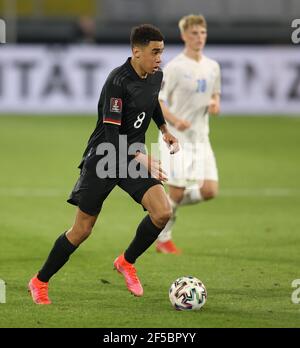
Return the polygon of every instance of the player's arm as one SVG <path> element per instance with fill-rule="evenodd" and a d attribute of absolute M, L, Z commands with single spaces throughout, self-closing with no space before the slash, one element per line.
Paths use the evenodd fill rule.
<path fill-rule="evenodd" d="M 178 68 L 172 64 L 168 65 L 168 63 L 164 69 L 162 86 L 159 95 L 159 102 L 165 119 L 179 131 L 183 131 L 192 125 L 187 121 L 179 118 L 171 112 L 168 106 L 167 107 L 167 102 L 171 97 L 175 89 L 180 82 L 180 78 L 178 72 Z"/>
<path fill-rule="evenodd" d="M 161 165 L 160 161 L 159 161 L 150 155 L 142 153 L 143 152 L 137 152 L 135 155 L 135 160 L 142 164 L 147 170 L 151 175 L 152 177 L 157 179 L 161 181 L 167 181 L 167 177 L 161 166 Z M 158 102 L 153 113 L 152 118 L 155 122 L 158 128 L 162 127 L 165 123 L 165 119 L 164 118 Z"/>
<path fill-rule="evenodd" d="M 170 154 L 174 154 L 179 151 L 180 147 L 179 146 L 178 139 L 170 133 L 168 129 L 166 124 L 165 124 L 160 127 L 160 131 L 161 131 L 163 135 L 163 139 L 167 145 L 170 150 Z"/>
<path fill-rule="evenodd" d="M 162 132 L 164 141 L 165 141 L 170 149 L 170 153 L 174 153 L 179 150 L 178 141 L 174 136 L 170 134 L 167 128 L 165 120 L 159 103 L 157 100 L 157 104 L 152 117 L 160 131 Z M 145 154 L 140 152 L 136 154 L 135 159 L 143 165 L 147 169 L 151 176 L 159 180 L 163 181 L 167 181 L 167 177 L 161 166 L 161 162 L 156 159 L 150 155 Z"/>
<path fill-rule="evenodd" d="M 116 157 L 117 161 L 116 166 L 117 171 L 119 171 L 121 165 L 126 165 L 127 161 L 127 157 L 119 159 L 119 128 L 122 124 L 123 108 L 124 98 L 124 94 L 122 85 L 116 84 L 114 83 L 114 79 L 109 77 L 105 84 L 103 92 L 104 97 L 103 114 L 103 122 L 105 134 L 105 142 L 109 143 L 113 145 L 116 152 Z"/>
<path fill-rule="evenodd" d="M 208 110 L 209 114 L 211 114 L 216 115 L 220 113 L 220 104 L 221 84 L 221 71 L 220 66 L 217 62 L 215 69 L 216 69 L 216 79 L 215 79 L 213 88 L 211 100 L 209 105 Z"/>
<path fill-rule="evenodd" d="M 167 181 L 168 179 L 166 174 L 163 170 L 161 166 L 161 162 L 150 155 L 145 154 L 141 152 L 137 152 L 135 158 L 135 160 L 143 165 L 151 175 L 151 177 L 152 177 L 161 181 Z"/>
<path fill-rule="evenodd" d="M 156 159 L 150 155 L 148 155 L 141 153 L 137 153 L 135 159 L 139 162 L 146 168 L 150 174 L 151 172 L 151 176 L 157 179 L 162 181 L 166 181 L 168 180 L 166 174 L 162 168 L 161 166 L 161 162 Z M 159 128 L 163 135 L 163 139 L 166 143 L 170 150 L 171 155 L 172 154 L 176 153 L 179 149 L 179 147 L 178 140 L 168 131 L 167 126 L 162 117 L 161 122 Z M 156 117 L 156 124 L 158 125 L 157 121 L 159 120 Z"/>
<path fill-rule="evenodd" d="M 165 119 L 178 130 L 180 131 L 184 131 L 184 130 L 189 128 L 191 125 L 189 121 L 181 119 L 177 117 L 173 114 L 171 112 L 163 100 L 160 100 L 160 105 Z"/>
<path fill-rule="evenodd" d="M 209 114 L 218 115 L 220 112 L 220 94 L 218 93 L 214 93 L 211 98 L 208 110 Z"/>
<path fill-rule="evenodd" d="M 162 111 L 160 102 L 158 101 L 152 117 L 156 124 L 158 128 L 159 128 L 163 135 L 163 139 L 166 143 L 170 150 L 170 154 L 173 154 L 179 151 L 179 147 L 177 138 L 172 135 L 168 130 L 164 117 L 163 111 Z"/>
<path fill-rule="evenodd" d="M 109 123 L 105 123 L 104 125 L 105 135 L 105 140 L 108 144 L 109 143 L 113 144 L 116 151 L 117 156 L 118 156 L 119 148 L 119 126 L 114 124 Z"/>

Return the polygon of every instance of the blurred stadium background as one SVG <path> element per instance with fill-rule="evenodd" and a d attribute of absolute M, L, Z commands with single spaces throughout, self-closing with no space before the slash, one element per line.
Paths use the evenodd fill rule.
<path fill-rule="evenodd" d="M 209 37 L 211 43 L 235 43 L 246 44 L 250 43 L 275 44 L 281 43 L 290 44 L 290 26 L 291 20 L 299 15 L 299 0 L 254 0 L 250 2 L 246 0 L 156 0 L 149 1 L 145 0 L 89 0 L 85 1 L 75 0 L 0 0 L 0 15 L 9 21 L 8 42 L 35 42 L 39 43 L 52 42 L 61 42 L 65 43 L 76 42 L 80 39 L 77 29 L 81 18 L 89 17 L 96 22 L 95 35 L 95 40 L 102 43 L 107 42 L 128 43 L 128 32 L 131 26 L 143 22 L 150 22 L 160 27 L 167 37 L 167 42 L 179 43 L 177 28 L 178 18 L 188 13 L 204 13 L 209 23 Z"/>
<path fill-rule="evenodd" d="M 300 327 L 299 306 L 291 302 L 292 280 L 299 278 L 300 176 L 299 150 L 300 144 L 300 47 L 292 42 L 292 20 L 300 17 L 300 0 L 294 0 L 92 0 L 0 0 L 0 18 L 5 19 L 7 43 L 0 45 L 0 133 L 1 163 L 0 186 L 0 277 L 7 282 L 7 304 L 1 304 L 0 327 L 251 327 Z M 164 64 L 182 49 L 177 24 L 179 17 L 192 13 L 202 13 L 208 21 L 208 41 L 205 53 L 220 62 L 222 70 L 222 115 L 211 119 L 211 137 L 219 168 L 221 190 L 219 198 L 209 203 L 182 209 L 174 233 L 175 242 L 185 251 L 181 257 L 157 255 L 152 247 L 138 263 L 138 270 L 145 287 L 145 296 L 137 301 L 129 296 L 123 287 L 123 280 L 112 274 L 111 263 L 130 240 L 143 213 L 121 190 L 114 191 L 107 201 L 93 235 L 72 258 L 71 262 L 53 280 L 50 295 L 57 305 L 42 311 L 33 306 L 26 292 L 26 283 L 40 265 L 57 235 L 72 223 L 74 208 L 66 204 L 65 200 L 78 174 L 76 166 L 96 121 L 97 102 L 101 88 L 109 71 L 122 63 L 130 55 L 129 38 L 131 26 L 147 22 L 157 25 L 165 35 Z M 209 300 L 201 313 L 174 313 L 168 302 L 168 287 L 174 279 L 187 273 L 202 279 L 208 288 Z M 157 131 L 152 125 L 147 141 L 156 143 Z"/>

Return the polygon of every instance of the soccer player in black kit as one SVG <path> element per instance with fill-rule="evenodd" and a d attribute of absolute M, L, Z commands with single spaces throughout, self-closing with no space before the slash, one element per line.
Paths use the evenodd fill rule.
<path fill-rule="evenodd" d="M 98 105 L 98 119 L 96 127 L 90 138 L 80 166 L 80 176 L 69 198 L 68 202 L 78 207 L 74 224 L 70 229 L 58 237 L 46 261 L 40 270 L 30 281 L 28 285 L 33 301 L 37 304 L 51 304 L 48 294 L 48 281 L 68 260 L 70 256 L 90 234 L 100 212 L 103 203 L 116 184 L 126 192 L 149 213 L 141 222 L 138 227 L 134 238 L 124 253 L 117 257 L 114 262 L 114 268 L 124 276 L 128 290 L 136 296 L 143 296 L 143 288 L 138 278 L 134 264 L 136 260 L 157 238 L 171 216 L 171 208 L 165 192 L 161 182 L 167 180 L 166 176 L 160 166 L 160 162 L 154 159 L 143 151 L 143 146 L 137 146 L 138 150 L 133 152 L 127 151 L 132 144 L 144 144 L 146 131 L 152 118 L 160 130 L 171 153 L 177 152 L 179 148 L 177 139 L 168 132 L 158 99 L 158 95 L 162 80 L 162 72 L 159 67 L 164 46 L 162 33 L 152 25 L 141 25 L 132 29 L 131 36 L 132 57 L 128 59 L 123 65 L 113 70 L 108 77 L 102 89 Z M 133 161 L 137 168 L 143 168 L 148 175 L 130 175 L 130 165 Z M 108 157 L 109 161 L 103 166 L 108 154 L 106 145 L 114 146 L 114 157 Z M 127 143 L 120 146 L 119 138 L 126 136 Z M 111 173 L 107 168 L 114 168 Z"/>

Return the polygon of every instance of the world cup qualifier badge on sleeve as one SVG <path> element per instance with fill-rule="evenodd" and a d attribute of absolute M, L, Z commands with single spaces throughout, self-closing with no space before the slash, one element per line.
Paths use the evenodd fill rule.
<path fill-rule="evenodd" d="M 121 113 L 122 111 L 122 99 L 120 98 L 111 98 L 110 101 L 110 111 L 112 112 Z"/>

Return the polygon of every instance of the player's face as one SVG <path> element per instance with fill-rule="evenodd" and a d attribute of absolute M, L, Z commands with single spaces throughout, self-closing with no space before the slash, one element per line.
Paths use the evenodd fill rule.
<path fill-rule="evenodd" d="M 161 61 L 162 52 L 163 54 L 164 45 L 163 41 L 150 41 L 148 45 L 144 47 L 141 48 L 139 54 L 140 58 L 139 59 L 140 65 L 144 72 L 149 74 L 153 74 L 159 69 L 162 59 Z"/>
<path fill-rule="evenodd" d="M 194 51 L 201 51 L 204 47 L 206 42 L 207 36 L 207 30 L 205 27 L 198 25 L 193 25 L 189 27 L 188 27 L 186 31 L 182 34 L 182 38 L 188 48 Z"/>

